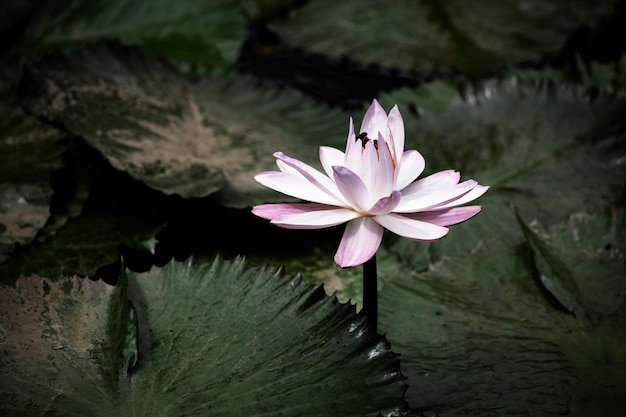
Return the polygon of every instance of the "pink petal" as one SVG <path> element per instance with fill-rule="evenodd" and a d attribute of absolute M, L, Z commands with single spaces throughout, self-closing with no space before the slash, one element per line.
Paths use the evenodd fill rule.
<path fill-rule="evenodd" d="M 377 138 L 379 132 L 386 136 L 388 131 L 388 119 L 387 115 L 382 107 L 375 98 L 367 111 L 363 119 L 359 133 L 366 132 L 370 138 Z"/>
<path fill-rule="evenodd" d="M 440 209 L 452 207 L 461 205 L 470 202 L 483 195 L 490 187 L 481 185 L 476 185 L 473 189 L 459 198 L 448 202 L 446 204 L 440 205 L 432 208 L 434 209 Z"/>
<path fill-rule="evenodd" d="M 322 204 L 310 203 L 294 203 L 290 204 L 265 204 L 254 206 L 252 209 L 252 213 L 260 217 L 270 220 L 272 220 L 277 217 L 287 214 L 295 214 L 318 210 L 322 210 L 335 207 Z"/>
<path fill-rule="evenodd" d="M 312 229 L 325 228 L 335 226 L 357 218 L 361 215 L 353 210 L 342 208 L 329 208 L 327 207 L 319 210 L 303 211 L 299 213 L 286 213 L 272 219 L 271 223 L 284 228 L 293 229 Z"/>
<path fill-rule="evenodd" d="M 423 172 L 425 165 L 425 161 L 422 155 L 417 150 L 409 150 L 402 154 L 396 181 L 395 189 L 399 190 L 403 190 L 410 184 Z"/>
<path fill-rule="evenodd" d="M 373 200 L 383 196 L 387 196 L 394 190 L 395 176 L 395 166 L 392 156 L 393 149 L 389 148 L 390 144 L 387 143 L 380 132 L 378 138 L 377 160 L 373 161 L 374 165 L 370 169 L 373 174 L 373 178 L 370 179 L 370 183 L 364 181 L 370 193 Z"/>
<path fill-rule="evenodd" d="M 391 134 L 394 151 L 394 158 L 397 162 L 402 156 L 404 151 L 405 137 L 404 125 L 402 117 L 400 113 L 397 105 L 395 105 L 389 113 L 388 118 L 388 123 Z"/>
<path fill-rule="evenodd" d="M 390 196 L 381 198 L 366 212 L 370 215 L 380 215 L 390 213 L 397 205 L 401 199 L 401 193 L 398 191 L 393 191 Z"/>
<path fill-rule="evenodd" d="M 447 228 L 426 222 L 409 218 L 398 214 L 391 213 L 385 215 L 373 217 L 374 221 L 394 233 L 412 240 L 423 241 L 431 241 L 439 239 L 446 235 L 449 232 Z"/>
<path fill-rule="evenodd" d="M 467 220 L 477 214 L 481 211 L 481 206 L 468 206 L 464 207 L 452 208 L 447 209 L 409 214 L 405 215 L 408 218 L 434 224 L 440 226 L 448 226 L 457 224 Z"/>
<path fill-rule="evenodd" d="M 333 260 L 341 267 L 347 267 L 359 265 L 370 259 L 376 252 L 380 245 L 384 229 L 369 217 L 360 217 L 349 222 L 347 225 L 338 249 Z"/>
<path fill-rule="evenodd" d="M 345 166 L 345 153 L 335 148 L 331 147 L 321 146 L 319 152 L 320 161 L 327 175 L 331 178 L 333 178 L 333 166 Z"/>
<path fill-rule="evenodd" d="M 265 186 L 292 197 L 323 204 L 338 206 L 345 206 L 346 204 L 313 184 L 303 177 L 281 172 L 271 171 L 257 174 L 253 179 Z"/>
<path fill-rule="evenodd" d="M 353 146 L 356 141 L 356 136 L 355 136 L 353 119 L 354 118 L 350 117 L 349 122 L 349 133 L 348 135 L 346 147 L 346 151 Z"/>
<path fill-rule="evenodd" d="M 364 214 L 365 212 L 365 207 L 370 207 L 367 203 L 369 198 L 368 191 L 365 185 L 358 175 L 357 175 L 348 168 L 340 166 L 333 167 L 335 181 L 343 197 L 350 206 Z"/>
<path fill-rule="evenodd" d="M 277 160 L 281 161 L 288 166 L 296 171 L 312 184 L 324 192 L 333 197 L 338 201 L 342 200 L 335 183 L 328 177 L 323 174 L 316 169 L 303 162 L 285 155 L 281 152 L 276 152 L 274 155 Z"/>
<path fill-rule="evenodd" d="M 460 177 L 460 173 L 453 170 L 447 170 L 435 173 L 414 182 L 403 189 L 397 188 L 401 190 L 403 195 L 416 194 L 428 189 L 447 187 L 458 184 Z"/>
<path fill-rule="evenodd" d="M 409 213 L 426 210 L 437 207 L 442 207 L 447 203 L 457 200 L 477 186 L 477 182 L 469 180 L 462 183 L 451 186 L 445 186 L 441 188 L 436 188 L 430 187 L 420 192 L 406 195 L 402 192 L 402 199 L 394 211 L 398 213 Z"/>

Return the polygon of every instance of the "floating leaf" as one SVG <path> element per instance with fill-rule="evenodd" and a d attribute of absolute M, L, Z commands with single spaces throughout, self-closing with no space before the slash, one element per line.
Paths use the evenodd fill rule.
<path fill-rule="evenodd" d="M 115 168 L 126 171 L 134 177 L 167 194 L 178 194 L 184 197 L 204 197 L 225 187 L 218 196 L 221 202 L 230 206 L 243 207 L 271 200 L 286 199 L 257 184 L 252 178 L 257 172 L 275 169 L 273 153 L 280 150 L 292 156 L 315 162 L 319 145 L 344 144 L 348 116 L 320 107 L 296 93 L 256 87 L 250 80 L 210 78 L 195 84 L 161 62 L 145 55 L 133 48 L 102 43 L 69 56 L 55 55 L 32 67 L 24 102 L 31 111 L 65 127 L 74 133 L 83 136 L 89 144 L 103 153 Z"/>
<path fill-rule="evenodd" d="M 382 288 L 380 327 L 385 330 L 394 347 L 403 353 L 403 371 L 409 378 L 407 397 L 411 406 L 419 410 L 437 412 L 439 416 L 508 414 L 522 412 L 534 415 L 558 415 L 572 411 L 585 416 L 584 410 L 600 415 L 619 415 L 625 403 L 623 372 L 626 368 L 625 332 L 626 316 L 624 269 L 624 254 L 617 244 L 606 250 L 606 242 L 624 241 L 624 227 L 618 216 L 612 221 L 603 216 L 577 215 L 533 238 L 543 246 L 550 245 L 561 264 L 569 266 L 572 280 L 581 291 L 580 306 L 592 320 L 588 331 L 562 306 L 537 278 L 535 265 L 524 249 L 505 245 L 489 238 L 471 255 L 444 258 L 423 272 L 416 272 L 407 267 L 401 267 L 399 276 Z"/>
<path fill-rule="evenodd" d="M 127 310 L 119 297 L 120 291 L 99 283 L 68 278 L 55 281 L 33 277 L 21 279 L 16 287 L 0 288 L 3 344 L 2 369 L 11 371 L 1 373 L 3 411 L 18 416 L 41 412 L 99 416 L 210 415 L 323 415 L 331 416 L 398 415 L 403 411 L 404 378 L 399 372 L 399 361 L 383 337 L 377 335 L 363 317 L 356 316 L 352 307 L 325 296 L 321 287 L 307 286 L 301 279 L 265 268 L 247 269 L 241 260 L 230 262 L 217 260 L 211 264 L 171 263 L 164 268 L 128 277 L 128 291 L 134 310 Z M 29 329 L 22 335 L 17 328 Z"/>
<path fill-rule="evenodd" d="M 160 0 L 147 4 L 139 0 L 77 0 L 70 5 L 52 2 L 33 4 L 31 15 L 16 49 L 20 53 L 34 54 L 57 49 L 71 49 L 106 38 L 119 40 L 128 44 L 136 44 L 153 53 L 170 58 L 192 72 L 204 72 L 233 63 L 245 29 L 245 23 L 238 3 L 230 0 L 209 2 L 190 0 L 176 3 Z"/>
<path fill-rule="evenodd" d="M 346 56 L 358 62 L 421 71 L 453 71 L 479 75 L 493 74 L 523 61 L 539 59 L 545 53 L 560 49 L 571 34 L 582 25 L 593 25 L 598 18 L 613 11 L 614 1 L 607 0 L 596 2 L 578 1 L 574 4 L 564 0 L 549 2 L 534 0 L 525 2 L 507 1 L 469 2 L 454 0 L 393 2 L 382 7 L 377 1 L 353 2 L 337 2 L 329 0 L 306 3 L 283 19 L 275 19 L 269 26 L 291 45 L 333 56 Z M 321 20 L 319 16 L 334 16 Z"/>
<path fill-rule="evenodd" d="M 429 259 L 437 259 L 446 254 L 466 253 L 477 248 L 482 239 L 494 237 L 510 244 L 517 244 L 522 238 L 511 206 L 516 206 L 526 219 L 536 219 L 547 225 L 553 224 L 573 213 L 611 208 L 623 199 L 626 176 L 623 163 L 626 152 L 626 126 L 617 115 L 623 113 L 626 101 L 619 99 L 598 99 L 593 103 L 577 90 L 559 89 L 553 92 L 511 80 L 501 83 L 488 83 L 480 94 L 466 96 L 466 101 L 456 100 L 444 112 L 423 112 L 418 117 L 406 112 L 407 148 L 416 148 L 425 156 L 428 172 L 455 168 L 466 178 L 472 178 L 492 188 L 476 202 L 482 206 L 482 212 L 469 222 L 451 228 L 451 233 L 441 241 L 429 246 L 400 240 L 396 251 L 430 250 L 430 257 L 415 256 L 417 269 L 427 267 Z M 394 95 L 385 97 L 386 104 L 394 101 Z M 408 95 L 404 92 L 402 99 L 408 102 Z M 419 106 L 419 98 L 412 100 Z"/>
<path fill-rule="evenodd" d="M 163 220 L 146 214 L 119 214 L 99 212 L 83 215 L 70 221 L 51 238 L 39 244 L 32 245 L 18 254 L 8 262 L 0 267 L 0 282 L 13 283 L 21 275 L 29 275 L 33 273 L 50 276 L 74 273 L 94 277 L 99 269 L 119 261 L 123 248 L 132 248 L 145 252 L 152 252 L 154 248 L 154 237 L 162 225 Z"/>

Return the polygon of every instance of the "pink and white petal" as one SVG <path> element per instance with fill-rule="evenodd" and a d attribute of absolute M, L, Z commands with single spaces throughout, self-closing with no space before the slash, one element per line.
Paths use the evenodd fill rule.
<path fill-rule="evenodd" d="M 354 125 L 352 117 L 350 117 L 349 126 L 349 132 L 346 145 L 346 155 L 347 155 L 351 154 L 357 146 L 356 147 L 356 142 L 357 142 L 354 130 Z M 345 166 L 345 163 L 340 164 Z M 362 146 L 358 146 L 359 149 Z M 347 160 L 347 156 L 346 157 Z"/>
<path fill-rule="evenodd" d="M 274 155 L 276 159 L 281 161 L 290 167 L 294 169 L 307 180 L 321 190 L 332 196 L 339 201 L 342 201 L 341 197 L 335 184 L 331 179 L 320 172 L 316 169 L 305 163 L 294 158 L 289 157 L 280 152 L 276 152 Z"/>
<path fill-rule="evenodd" d="M 404 125 L 402 117 L 400 113 L 397 105 L 395 105 L 389 113 L 388 118 L 388 123 L 392 138 L 394 149 L 393 154 L 395 159 L 398 160 L 402 157 L 404 151 L 405 137 Z"/>
<path fill-rule="evenodd" d="M 384 197 L 380 199 L 368 210 L 367 214 L 372 215 L 380 215 L 389 213 L 393 211 L 393 210 L 401 200 L 401 193 L 398 191 L 393 191 L 390 196 Z"/>
<path fill-rule="evenodd" d="M 352 210 L 344 208 L 324 208 L 320 210 L 305 211 L 298 213 L 286 213 L 271 220 L 272 224 L 285 228 L 292 229 L 315 229 L 331 227 L 344 223 L 357 218 L 360 214 Z"/>
<path fill-rule="evenodd" d="M 311 203 L 279 203 L 275 204 L 265 204 L 254 206 L 252 209 L 252 213 L 260 217 L 270 220 L 286 214 L 297 214 L 305 212 L 324 210 L 331 209 L 335 209 L 336 207 L 323 204 Z"/>
<path fill-rule="evenodd" d="M 365 213 L 366 207 L 372 206 L 371 204 L 367 204 L 370 198 L 367 188 L 359 176 L 346 167 L 338 166 L 333 167 L 335 181 L 340 192 L 347 203 L 353 208 L 361 213 Z"/>
<path fill-rule="evenodd" d="M 403 189 L 397 188 L 402 191 L 403 196 L 413 194 L 418 194 L 426 190 L 453 186 L 459 183 L 460 177 L 460 173 L 453 170 L 444 170 L 427 176 L 412 183 Z"/>
<path fill-rule="evenodd" d="M 412 240 L 423 241 L 431 241 L 440 239 L 448 233 L 448 229 L 445 227 L 414 219 L 394 213 L 373 217 L 373 220 L 385 228 L 396 234 Z"/>
<path fill-rule="evenodd" d="M 403 153 L 397 168 L 398 169 L 395 189 L 399 190 L 403 190 L 417 178 L 423 171 L 425 167 L 425 161 L 422 155 L 417 150 L 410 150 Z"/>
<path fill-rule="evenodd" d="M 373 199 L 377 199 L 384 196 L 388 196 L 394 190 L 395 178 L 395 169 L 394 162 L 392 158 L 392 154 L 393 150 L 388 146 L 392 145 L 387 143 L 380 132 L 378 138 L 377 160 L 373 161 L 374 165 L 372 170 L 374 175 L 371 179 L 371 187 L 366 181 L 366 185 Z"/>
<path fill-rule="evenodd" d="M 367 111 L 363 119 L 359 133 L 366 132 L 370 138 L 376 138 L 379 131 L 386 135 L 388 128 L 388 119 L 387 115 L 382 107 L 375 98 Z"/>
<path fill-rule="evenodd" d="M 320 161 L 325 171 L 329 178 L 333 178 L 333 173 L 332 166 L 345 166 L 345 153 L 333 147 L 321 146 L 319 152 Z"/>
<path fill-rule="evenodd" d="M 254 178 L 256 181 L 265 186 L 289 196 L 308 201 L 335 206 L 341 206 L 343 207 L 347 205 L 343 200 L 340 200 L 316 186 L 303 177 L 274 171 L 270 171 L 257 174 Z"/>
<path fill-rule="evenodd" d="M 407 217 L 416 220 L 418 220 L 434 224 L 440 226 L 451 226 L 465 221 L 479 213 L 481 210 L 481 206 L 469 206 L 453 208 L 410 214 L 404 215 Z"/>
<path fill-rule="evenodd" d="M 335 255 L 334 260 L 339 266 L 344 267 L 356 266 L 362 264 L 371 258 L 375 254 L 379 247 L 382 240 L 384 230 L 381 226 L 368 217 L 360 217 L 349 222 L 347 225 L 338 249 Z"/>
<path fill-rule="evenodd" d="M 410 213 L 440 207 L 452 201 L 456 201 L 469 192 L 478 184 L 474 180 L 469 180 L 460 184 L 439 188 L 430 188 L 420 193 L 415 193 L 407 195 L 402 194 L 402 199 L 394 211 L 398 213 Z"/>
<path fill-rule="evenodd" d="M 432 208 L 435 209 L 441 209 L 446 208 L 453 207 L 465 204 L 478 198 L 484 194 L 490 187 L 477 184 L 472 190 L 457 199 L 448 202 L 444 204 Z"/>

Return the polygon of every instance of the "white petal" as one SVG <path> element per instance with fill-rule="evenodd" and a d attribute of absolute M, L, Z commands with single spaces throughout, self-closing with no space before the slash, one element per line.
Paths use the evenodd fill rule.
<path fill-rule="evenodd" d="M 405 195 L 403 189 L 401 201 L 393 212 L 399 213 L 410 213 L 419 211 L 423 211 L 437 207 L 443 208 L 445 204 L 459 199 L 478 185 L 474 180 L 469 180 L 462 183 L 451 186 L 446 186 L 439 188 L 431 187 L 421 192 Z"/>
<path fill-rule="evenodd" d="M 333 178 L 333 166 L 345 166 L 345 153 L 335 148 L 331 147 L 321 146 L 319 152 L 320 161 L 327 175 L 331 178 Z"/>
<path fill-rule="evenodd" d="M 446 208 L 453 207 L 465 204 L 476 199 L 484 194 L 490 187 L 481 185 L 476 185 L 473 189 L 459 198 L 448 202 L 446 204 L 440 205 L 432 208 L 435 209 L 441 209 Z"/>
<path fill-rule="evenodd" d="M 404 215 L 407 217 L 412 219 L 426 222 L 441 226 L 448 226 L 457 224 L 465 221 L 479 213 L 481 210 L 481 206 L 467 206 L 463 207 L 460 207 L 410 214 Z"/>
<path fill-rule="evenodd" d="M 369 196 L 368 191 L 364 183 L 356 174 L 346 167 L 338 166 L 333 167 L 335 181 L 343 197 L 350 206 L 364 214 L 365 210 L 372 204 L 367 204 L 369 201 Z"/>
<path fill-rule="evenodd" d="M 361 126 L 360 133 L 366 132 L 370 138 L 377 138 L 380 131 L 383 135 L 387 135 L 388 129 L 388 119 L 387 115 L 382 107 L 375 98 L 367 111 L 363 119 Z"/>
<path fill-rule="evenodd" d="M 390 213 L 391 214 L 373 217 L 374 221 L 392 232 L 409 239 L 420 241 L 431 241 L 439 239 L 446 235 L 448 232 L 448 228 L 409 218 L 398 214 Z"/>
<path fill-rule="evenodd" d="M 458 184 L 460 177 L 460 173 L 453 170 L 447 170 L 435 173 L 414 182 L 403 189 L 397 188 L 402 191 L 403 196 L 415 193 L 419 193 L 425 190 L 435 188 L 442 188 L 452 186 Z"/>
<path fill-rule="evenodd" d="M 330 227 L 352 220 L 360 216 L 359 214 L 352 210 L 343 208 L 324 208 L 326 209 L 306 211 L 300 213 L 290 214 L 284 214 L 273 219 L 271 223 L 281 227 L 292 229 L 314 229 Z"/>
<path fill-rule="evenodd" d="M 346 267 L 359 265 L 370 259 L 376 252 L 380 245 L 384 231 L 382 227 L 368 217 L 361 217 L 348 222 L 338 249 L 334 258 L 335 262 L 342 267 Z"/>
<path fill-rule="evenodd" d="M 312 203 L 296 203 L 290 204 L 286 203 L 284 204 L 265 204 L 254 206 L 252 209 L 252 213 L 260 217 L 271 220 L 280 216 L 287 214 L 295 214 L 317 210 L 321 210 L 335 207 L 322 204 Z"/>
<path fill-rule="evenodd" d="M 316 169 L 303 162 L 285 155 L 281 152 L 276 152 L 274 155 L 276 159 L 281 161 L 291 168 L 295 170 L 308 181 L 319 189 L 333 197 L 339 201 L 343 201 L 335 183 L 331 179 L 320 172 Z"/>
<path fill-rule="evenodd" d="M 388 123 L 391 135 L 394 148 L 394 157 L 396 161 L 400 159 L 404 152 L 405 136 L 404 125 L 402 117 L 400 113 L 397 105 L 395 105 L 389 113 L 388 118 Z"/>
<path fill-rule="evenodd" d="M 401 160 L 399 164 L 399 168 L 396 181 L 395 189 L 402 190 L 410 184 L 423 172 L 425 165 L 425 161 L 422 155 L 417 150 L 410 150 L 405 152 L 401 157 Z"/>
<path fill-rule="evenodd" d="M 347 205 L 313 184 L 303 177 L 276 171 L 258 173 L 254 178 L 258 182 L 265 186 L 287 195 L 293 197 L 308 201 L 336 206 L 343 206 Z"/>
<path fill-rule="evenodd" d="M 377 159 L 373 161 L 374 164 L 372 168 L 373 174 L 373 178 L 370 179 L 371 185 L 366 182 L 365 183 L 372 197 L 372 200 L 382 197 L 390 195 L 394 188 L 395 179 L 395 166 L 391 153 L 393 150 L 389 148 L 389 144 L 384 140 L 383 136 L 379 132 L 378 141 Z"/>

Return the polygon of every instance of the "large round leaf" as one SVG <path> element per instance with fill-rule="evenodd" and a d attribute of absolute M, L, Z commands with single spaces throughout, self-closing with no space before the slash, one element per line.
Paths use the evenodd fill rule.
<path fill-rule="evenodd" d="M 134 48 L 102 43 L 68 56 L 54 55 L 31 67 L 26 87 L 24 102 L 31 111 L 65 127 L 72 132 L 82 136 L 95 148 L 104 154 L 113 166 L 168 194 L 179 194 L 185 197 L 204 197 L 225 187 L 219 195 L 220 201 L 227 205 L 240 207 L 285 198 L 254 182 L 253 176 L 260 171 L 275 169 L 273 153 L 279 150 L 314 163 L 317 159 L 317 149 L 321 144 L 344 146 L 348 116 L 319 106 L 296 93 L 258 87 L 245 78 L 232 80 L 213 78 L 195 84 L 161 62 L 143 54 Z"/>
<path fill-rule="evenodd" d="M 241 260 L 229 262 L 217 260 L 211 264 L 200 265 L 191 261 L 169 264 L 164 268 L 130 276 L 115 290 L 101 283 L 71 279 L 52 281 L 35 277 L 21 278 L 16 287 L 0 287 L 0 316 L 2 320 L 3 354 L 0 358 L 3 411 L 15 416 L 47 411 L 50 415 L 139 416 L 279 415 L 286 416 L 321 415 L 330 416 L 399 415 L 403 409 L 404 378 L 399 371 L 399 360 L 384 338 L 376 334 L 364 317 L 355 315 L 354 308 L 326 296 L 320 286 L 308 286 L 299 278 L 266 268 L 247 269 Z M 125 303 L 124 290 L 127 284 L 133 310 Z"/>
<path fill-rule="evenodd" d="M 448 169 L 459 170 L 464 178 L 472 178 L 492 188 L 474 204 L 482 205 L 482 212 L 467 223 L 452 227 L 449 235 L 436 244 L 428 246 L 402 240 L 397 242 L 396 251 L 410 253 L 428 248 L 434 260 L 444 255 L 463 253 L 476 249 L 483 238 L 494 237 L 510 244 L 518 243 L 522 237 L 512 209 L 514 205 L 525 218 L 540 220 L 543 224 L 553 224 L 576 212 L 608 209 L 624 200 L 626 173 L 621 162 L 626 155 L 626 127 L 621 116 L 626 105 L 625 100 L 600 98 L 592 101 L 578 90 L 561 88 L 551 91 L 535 86 L 509 80 L 505 82 L 488 83 L 476 94 L 467 94 L 465 101 L 456 98 L 445 111 L 425 111 L 417 117 L 409 112 L 403 113 L 407 132 L 406 147 L 418 149 L 426 159 L 427 173 Z M 394 95 L 384 97 L 383 102 L 388 104 L 398 101 L 419 106 L 420 97 L 403 91 L 397 100 Z M 416 257 L 415 268 L 425 268 L 424 257 Z"/>
<path fill-rule="evenodd" d="M 594 24 L 599 17 L 613 11 L 614 1 L 553 1 L 533 0 L 524 2 L 499 0 L 471 2 L 457 0 L 431 1 L 421 0 L 388 2 L 383 5 L 375 0 L 343 2 L 323 0 L 306 3 L 283 19 L 277 19 L 270 25 L 284 40 L 296 46 L 333 56 L 346 56 L 358 62 L 422 71 L 455 71 L 476 75 L 493 74 L 522 61 L 539 59 L 545 53 L 560 49 L 568 37 L 581 26 Z"/>
<path fill-rule="evenodd" d="M 199 0 L 190 0 L 174 3 L 164 0 L 152 1 L 148 3 L 138 0 L 75 0 L 69 4 L 65 2 L 35 2 L 29 7 L 30 18 L 24 26 L 22 36 L 16 44 L 17 53 L 36 54 L 54 49 L 72 49 L 103 38 L 118 39 L 125 43 L 141 45 L 144 49 L 181 63 L 183 67 L 194 72 L 203 72 L 228 65 L 233 62 L 245 29 L 245 23 L 238 3 L 230 0 L 208 2 Z"/>
<path fill-rule="evenodd" d="M 429 271 L 418 273 L 406 267 L 382 291 L 380 328 L 385 329 L 395 348 L 403 353 L 403 371 L 409 378 L 407 397 L 412 407 L 442 416 L 491 415 L 526 413 L 533 415 L 560 415 L 572 411 L 577 415 L 620 415 L 626 402 L 623 373 L 626 368 L 625 332 L 626 317 L 623 243 L 624 239 L 623 212 L 611 220 L 603 216 L 576 215 L 566 222 L 547 230 L 521 222 L 529 244 L 522 247 L 509 247 L 489 238 L 471 255 L 446 258 L 432 265 Z"/>

